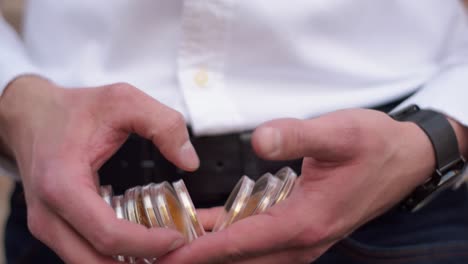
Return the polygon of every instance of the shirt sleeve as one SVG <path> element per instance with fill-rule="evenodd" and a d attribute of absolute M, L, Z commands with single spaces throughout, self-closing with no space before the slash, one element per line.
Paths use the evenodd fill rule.
<path fill-rule="evenodd" d="M 12 80 L 21 75 L 38 73 L 38 71 L 28 57 L 24 47 L 24 44 L 16 33 L 5 20 L 1 14 L 0 17 L 0 86 L 0 96 L 6 87 Z"/>
<path fill-rule="evenodd" d="M 453 66 L 441 72 L 426 84 L 419 91 L 399 105 L 396 110 L 411 104 L 415 104 L 422 108 L 429 108 L 445 114 L 446 115 L 452 118 L 465 126 L 468 126 L 468 63 L 463 65 Z"/>
<path fill-rule="evenodd" d="M 12 80 L 21 75 L 38 73 L 38 71 L 29 59 L 25 51 L 24 44 L 16 33 L 4 19 L 0 13 L 0 96 L 7 86 Z M 18 169 L 15 163 L 4 156 L 0 154 L 0 176 L 7 176 L 16 180 L 20 180 Z"/>
<path fill-rule="evenodd" d="M 460 9 L 456 16 L 452 19 L 452 26 L 448 28 L 445 47 L 437 60 L 438 69 L 434 75 L 412 96 L 399 105 L 395 111 L 411 104 L 415 104 L 422 108 L 432 109 L 442 113 L 452 118 L 465 126 L 468 126 L 468 19 L 466 15 L 464 7 L 460 4 Z"/>

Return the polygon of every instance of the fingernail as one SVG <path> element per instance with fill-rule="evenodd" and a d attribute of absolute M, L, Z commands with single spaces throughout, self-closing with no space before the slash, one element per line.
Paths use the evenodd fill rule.
<path fill-rule="evenodd" d="M 179 238 L 181 239 L 178 239 L 174 242 L 173 243 L 169 249 L 169 251 L 171 251 L 175 250 L 179 248 L 185 244 L 185 240 L 183 238 Z"/>
<path fill-rule="evenodd" d="M 186 141 L 181 148 L 180 153 L 181 158 L 182 160 L 189 170 L 194 170 L 198 168 L 200 162 L 197 154 L 193 146 L 190 141 Z"/>
<path fill-rule="evenodd" d="M 260 148 L 264 155 L 268 157 L 273 158 L 279 155 L 281 150 L 281 135 L 279 130 L 271 127 L 261 127 L 258 132 L 258 136 L 260 139 Z"/>

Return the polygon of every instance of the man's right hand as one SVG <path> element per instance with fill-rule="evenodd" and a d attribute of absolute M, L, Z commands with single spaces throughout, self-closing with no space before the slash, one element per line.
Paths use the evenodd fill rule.
<path fill-rule="evenodd" d="M 189 139 L 185 123 L 181 114 L 165 106 L 128 84 L 116 84 L 92 88 L 64 89 L 42 78 L 33 76 L 24 76 L 18 78 L 11 83 L 0 98 L 0 136 L 8 151 L 15 159 L 19 168 L 24 188 L 28 209 L 28 225 L 33 235 L 50 247 L 67 263 L 114 263 L 112 255 L 124 255 L 138 257 L 158 257 L 181 246 L 184 242 L 182 235 L 168 229 L 148 229 L 142 226 L 117 219 L 114 212 L 101 198 L 98 193 L 99 182 L 97 171 L 108 158 L 123 144 L 129 133 L 134 132 L 152 141 L 169 160 L 182 169 L 187 170 L 195 170 L 200 163 Z"/>

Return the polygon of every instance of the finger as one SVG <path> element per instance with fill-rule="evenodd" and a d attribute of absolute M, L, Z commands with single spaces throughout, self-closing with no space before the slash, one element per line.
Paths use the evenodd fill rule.
<path fill-rule="evenodd" d="M 90 191 L 85 198 L 83 195 L 83 203 L 96 204 L 86 208 L 78 206 L 70 208 L 71 213 L 69 219 L 74 227 L 82 233 L 99 251 L 109 255 L 126 255 L 138 257 L 158 257 L 167 253 L 183 245 L 184 239 L 181 234 L 173 230 L 164 228 L 153 228 L 149 229 L 141 225 L 136 224 L 123 220 L 119 220 L 115 217 L 115 213 L 99 196 Z M 88 217 L 81 217 L 78 212 L 88 209 L 89 214 Z"/>
<path fill-rule="evenodd" d="M 61 259 L 67 263 L 118 263 L 111 257 L 99 254 L 95 249 L 88 244 L 86 240 L 85 240 L 73 230 L 62 220 L 57 216 L 47 211 L 47 208 L 40 211 L 45 214 L 43 219 L 47 219 L 46 223 L 47 225 L 47 232 L 41 233 L 42 226 L 29 226 L 33 234 L 41 234 L 37 237 L 52 249 Z"/>
<path fill-rule="evenodd" d="M 198 209 L 197 211 L 197 215 L 201 222 L 205 230 L 212 230 L 214 227 L 218 217 L 222 211 L 223 209 L 224 211 L 223 207 L 214 207 L 216 208 L 202 209 Z"/>
<path fill-rule="evenodd" d="M 155 260 L 145 259 L 137 259 L 135 262 L 135 264 L 149 264 L 156 263 Z"/>
<path fill-rule="evenodd" d="M 244 219 L 234 224 L 228 228 L 222 231 L 206 235 L 158 260 L 158 264 L 183 263 L 223 263 L 237 259 L 266 254 L 271 252 L 289 247 L 288 243 L 292 242 L 295 234 L 290 226 L 272 215 L 267 214 L 263 214 Z"/>
<path fill-rule="evenodd" d="M 112 107 L 109 108 L 109 115 L 113 116 L 112 120 L 118 127 L 129 132 L 134 132 L 152 141 L 159 149 L 163 155 L 177 166 L 185 170 L 192 171 L 198 168 L 199 164 L 199 159 L 190 141 L 188 132 L 184 118 L 180 113 L 166 106 L 135 88 L 127 84 L 119 84 L 106 87 L 106 92 L 112 94 L 115 100 L 111 101 Z"/>
<path fill-rule="evenodd" d="M 184 241 L 183 236 L 179 233 L 170 229 L 160 228 L 155 228 L 149 229 L 141 225 L 135 224 L 128 221 L 117 219 L 114 211 L 97 193 L 93 186 L 70 186 L 70 188 L 62 188 L 58 189 L 52 198 L 51 204 L 55 205 L 55 210 L 85 238 L 100 252 L 106 255 L 125 255 L 139 257 L 158 257 L 183 245 Z"/>
<path fill-rule="evenodd" d="M 295 159 L 305 157 L 313 157 L 319 160 L 326 161 L 342 161 L 354 156 L 354 148 L 359 142 L 359 124 L 353 120 L 352 115 L 335 113 L 310 120 L 287 119 L 283 119 L 267 122 L 255 130 L 252 136 L 252 144 L 254 149 L 259 156 L 266 159 L 281 160 Z"/>
<path fill-rule="evenodd" d="M 296 263 L 300 264 L 302 263 L 307 264 L 311 263 L 316 260 L 326 252 L 334 244 L 330 243 L 330 244 L 325 245 L 314 248 L 295 248 L 261 256 L 243 261 L 237 262 L 235 263 L 242 264 L 272 264 L 279 263 L 277 264 L 288 263 Z"/>
<path fill-rule="evenodd" d="M 278 252 L 244 260 L 238 261 L 233 260 L 233 263 L 240 264 L 281 264 L 285 263 L 306 264 L 310 264 L 326 251 L 326 248 L 319 248 L 315 249 L 291 249 Z"/>

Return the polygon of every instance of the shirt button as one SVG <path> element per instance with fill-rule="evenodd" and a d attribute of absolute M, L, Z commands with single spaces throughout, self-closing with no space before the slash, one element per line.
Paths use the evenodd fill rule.
<path fill-rule="evenodd" d="M 194 81 L 195 83 L 198 87 L 203 88 L 207 86 L 209 79 L 208 73 L 206 70 L 202 69 L 201 69 L 197 71 L 194 76 Z"/>

